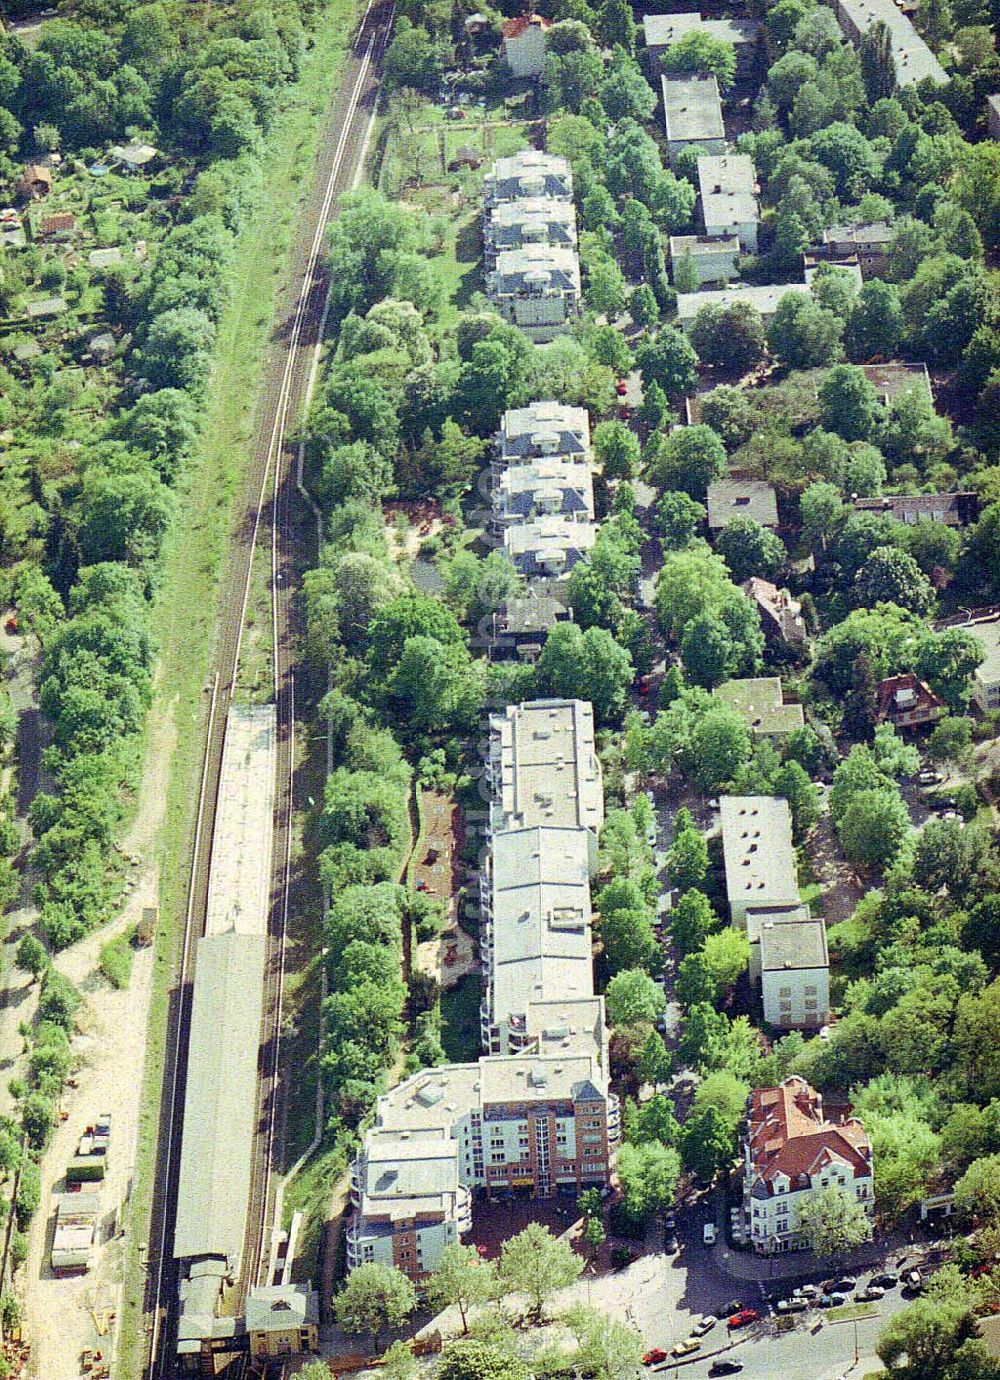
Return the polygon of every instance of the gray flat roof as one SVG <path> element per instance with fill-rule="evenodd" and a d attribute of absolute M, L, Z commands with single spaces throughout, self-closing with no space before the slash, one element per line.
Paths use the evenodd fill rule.
<path fill-rule="evenodd" d="M 784 921 L 766 921 L 760 928 L 761 971 L 783 971 L 799 969 L 820 969 L 828 967 L 828 956 L 825 923 L 821 918 Z"/>
<path fill-rule="evenodd" d="M 205 930 L 207 935 L 233 928 L 242 933 L 266 934 L 270 893 L 273 822 L 273 800 L 276 756 L 276 713 L 274 705 L 232 704 L 228 711 L 219 789 L 219 799 L 213 835 Z"/>
<path fill-rule="evenodd" d="M 893 0 L 835 0 L 835 9 L 846 17 L 855 30 L 862 34 L 880 20 L 890 30 L 897 83 L 900 87 L 914 84 L 928 77 L 941 84 L 947 82 L 947 75 L 929 47 L 916 31 L 908 17 L 902 13 Z"/>
<path fill-rule="evenodd" d="M 683 324 L 690 324 L 702 307 L 710 304 L 725 307 L 743 301 L 750 303 L 764 316 L 773 315 L 783 297 L 789 293 L 797 292 L 808 296 L 808 285 L 804 284 L 756 285 L 739 284 L 727 288 L 704 290 L 692 293 L 680 293 L 677 297 L 678 320 Z"/>
<path fill-rule="evenodd" d="M 985 651 L 985 659 L 974 672 L 975 678 L 986 685 L 991 685 L 1000 680 L 1000 615 L 964 626 L 978 639 Z"/>
<path fill-rule="evenodd" d="M 669 249 L 671 260 L 681 258 L 687 251 L 700 257 L 709 256 L 724 256 L 739 255 L 740 250 L 738 236 L 718 237 L 703 235 L 684 235 L 669 237 Z"/>
<path fill-rule="evenodd" d="M 231 932 L 203 937 L 197 944 L 174 1245 L 174 1258 L 208 1255 L 224 1256 L 235 1268 L 243 1250 L 257 1112 L 257 1070 L 267 942 L 266 936 Z"/>
<path fill-rule="evenodd" d="M 701 140 L 717 140 L 726 138 L 718 86 L 715 76 L 665 76 L 661 76 L 661 84 L 667 140 L 696 143 Z"/>
<path fill-rule="evenodd" d="M 765 526 L 777 526 L 778 518 L 776 492 L 773 486 L 763 480 L 730 478 L 714 481 L 708 486 L 707 495 L 708 526 L 713 529 L 723 529 L 733 518 L 748 517 Z"/>
<path fill-rule="evenodd" d="M 725 796 L 720 799 L 720 808 L 727 893 L 731 905 L 766 908 L 776 903 L 788 903 L 799 899 L 795 854 L 793 845 L 790 808 L 786 799 L 767 796 Z"/>

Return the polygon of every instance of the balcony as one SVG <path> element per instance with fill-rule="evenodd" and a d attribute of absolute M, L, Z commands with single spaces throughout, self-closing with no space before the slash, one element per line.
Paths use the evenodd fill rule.
<path fill-rule="evenodd" d="M 472 1190 L 461 1184 L 456 1195 L 455 1210 L 455 1218 L 456 1230 L 460 1236 L 472 1230 Z"/>

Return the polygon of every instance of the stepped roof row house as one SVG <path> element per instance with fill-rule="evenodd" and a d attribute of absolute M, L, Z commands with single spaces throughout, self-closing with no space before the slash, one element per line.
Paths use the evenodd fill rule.
<path fill-rule="evenodd" d="M 740 18 L 704 18 L 699 12 L 644 15 L 642 21 L 645 45 L 654 62 L 658 62 L 671 46 L 690 33 L 700 32 L 733 45 L 737 59 L 736 74 L 738 79 L 747 76 L 755 67 L 761 48 L 762 25 L 756 20 Z"/>
<path fill-rule="evenodd" d="M 526 149 L 513 157 L 498 159 L 484 182 L 484 242 L 487 262 L 486 292 L 495 310 L 537 343 L 546 343 L 567 327 L 582 311 L 582 287 L 577 246 L 576 215 L 572 200 L 572 172 L 566 159 Z"/>
<path fill-rule="evenodd" d="M 758 1253 L 777 1254 L 804 1248 L 806 1244 L 799 1224 L 802 1205 L 821 1192 L 835 1187 L 854 1198 L 870 1217 L 874 1211 L 874 1185 L 872 1148 L 861 1121 L 851 1116 L 836 1121 L 825 1116 L 822 1096 L 800 1077 L 790 1077 L 779 1086 L 754 1090 L 749 1100 L 744 1141 L 743 1204 L 751 1244 Z"/>
<path fill-rule="evenodd" d="M 548 401 L 506 412 L 495 440 L 491 474 L 494 525 L 503 540 L 505 551 L 517 570 L 528 579 L 560 580 L 593 548 L 597 533 L 590 447 L 589 419 L 585 410 Z"/>
<path fill-rule="evenodd" d="M 765 1022 L 780 1029 L 816 1028 L 826 1023 L 829 1015 L 829 966 L 824 920 L 811 916 L 800 895 L 792 833 L 791 814 L 787 800 L 768 796 L 728 797 L 720 799 L 720 806 L 726 886 L 732 921 L 746 932 L 750 945 L 750 975 L 760 988 Z"/>
<path fill-rule="evenodd" d="M 374 1123 L 350 1172 L 354 1216 L 347 1234 L 348 1268 L 370 1261 L 394 1265 L 419 1283 L 434 1267 L 442 1250 L 471 1229 L 473 1196 L 578 1196 L 583 1187 L 607 1185 L 620 1130 L 619 1102 L 609 1089 L 608 1037 L 602 1000 L 593 990 L 590 884 L 604 811 L 601 772 L 595 744 L 592 706 L 582 701 L 552 700 L 517 704 L 491 719 L 487 779 L 492 797 L 489 856 L 480 883 L 484 980 L 481 1020 L 484 1055 L 476 1061 L 419 1072 L 379 1099 Z"/>

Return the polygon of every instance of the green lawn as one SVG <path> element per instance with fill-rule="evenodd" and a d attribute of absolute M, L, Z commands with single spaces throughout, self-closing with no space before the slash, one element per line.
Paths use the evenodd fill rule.
<path fill-rule="evenodd" d="M 331 0 L 323 25 L 303 63 L 300 81 L 288 93 L 268 139 L 259 203 L 240 236 L 234 260 L 230 296 L 220 324 L 216 357 L 199 447 L 178 494 L 177 514 L 164 551 L 163 575 L 153 620 L 159 663 L 152 716 L 174 716 L 178 744 L 171 761 L 164 825 L 159 842 L 161 927 L 156 939 L 156 966 L 148 1029 L 148 1047 L 138 1146 L 117 1375 L 129 1380 L 142 1373 L 145 1349 L 142 1304 L 146 1279 L 135 1246 L 147 1237 L 152 1192 L 169 991 L 176 965 L 184 910 L 209 698 L 204 692 L 217 632 L 217 581 L 234 524 L 234 501 L 247 461 L 262 362 L 275 312 L 277 292 L 287 273 L 287 250 L 298 222 L 297 208 L 313 166 L 320 121 L 336 88 L 356 9 L 351 0 Z"/>
<path fill-rule="evenodd" d="M 876 1302 L 867 1302 L 863 1303 L 853 1303 L 829 1310 L 826 1316 L 827 1322 L 839 1322 L 875 1316 L 879 1314 L 879 1308 Z"/>
<path fill-rule="evenodd" d="M 481 1051 L 480 1013 L 481 984 L 478 974 L 470 974 L 460 980 L 458 984 L 442 993 L 440 1000 L 441 1012 L 441 1043 L 450 1062 L 467 1062 L 478 1057 Z"/>

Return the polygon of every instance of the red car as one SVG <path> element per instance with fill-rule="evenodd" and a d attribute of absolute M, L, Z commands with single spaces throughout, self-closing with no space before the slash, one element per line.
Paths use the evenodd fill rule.
<path fill-rule="evenodd" d="M 619 379 L 616 384 L 616 394 L 620 397 L 625 397 L 628 392 L 628 382 L 624 379 Z"/>
<path fill-rule="evenodd" d="M 641 695 L 646 695 L 650 694 L 652 687 L 651 677 L 644 676 L 639 679 L 637 686 L 638 693 Z"/>
<path fill-rule="evenodd" d="M 642 1359 L 644 1365 L 649 1366 L 659 1364 L 667 1360 L 668 1355 L 666 1351 L 660 1348 L 653 1348 L 645 1353 Z"/>
<path fill-rule="evenodd" d="M 743 1308 L 728 1319 L 728 1325 L 730 1329 L 736 1329 L 741 1328 L 757 1320 L 759 1315 L 756 1310 L 749 1308 Z"/>

